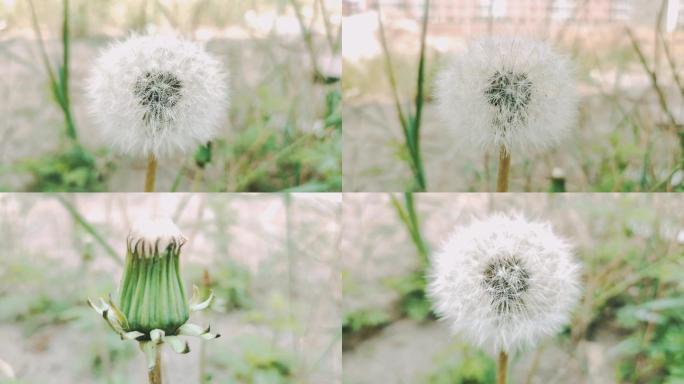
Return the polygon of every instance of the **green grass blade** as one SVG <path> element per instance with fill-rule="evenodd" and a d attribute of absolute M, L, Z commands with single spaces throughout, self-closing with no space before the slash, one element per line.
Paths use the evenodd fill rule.
<path fill-rule="evenodd" d="M 116 252 L 99 233 L 96 228 L 91 225 L 78 211 L 75 207 L 62 196 L 58 194 L 56 197 L 65 208 L 71 215 L 75 221 L 85 229 L 104 249 L 107 255 L 115 261 L 119 265 L 123 265 L 123 262 Z"/>

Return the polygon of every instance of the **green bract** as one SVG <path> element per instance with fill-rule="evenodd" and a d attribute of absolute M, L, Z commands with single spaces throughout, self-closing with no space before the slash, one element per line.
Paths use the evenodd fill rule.
<path fill-rule="evenodd" d="M 128 322 L 129 328 L 144 333 L 148 333 L 155 329 L 160 329 L 167 333 L 173 333 L 189 319 L 189 307 L 179 269 L 179 254 L 185 239 L 174 239 L 168 243 L 165 249 L 158 249 L 159 242 L 155 243 L 150 255 L 146 254 L 144 249 L 131 242 L 136 240 L 129 237 L 125 269 L 121 284 L 121 294 L 120 298 L 121 310 Z"/>
<path fill-rule="evenodd" d="M 123 339 L 139 341 L 141 348 L 148 357 L 148 368 L 154 368 L 157 348 L 166 341 L 177 353 L 188 353 L 189 349 L 187 342 L 180 339 L 178 335 L 197 336 L 207 340 L 216 338 L 221 335 L 210 333 L 210 329 L 187 323 L 190 312 L 202 310 L 209 306 L 213 297 L 213 293 L 204 301 L 200 303 L 198 287 L 193 287 L 193 298 L 188 302 L 180 272 L 180 253 L 185 240 L 176 226 L 169 220 L 155 220 L 136 226 L 128 237 L 126 262 L 120 289 L 119 308 L 109 296 L 109 300 L 99 299 L 99 305 L 89 300 L 89 303 Z"/>

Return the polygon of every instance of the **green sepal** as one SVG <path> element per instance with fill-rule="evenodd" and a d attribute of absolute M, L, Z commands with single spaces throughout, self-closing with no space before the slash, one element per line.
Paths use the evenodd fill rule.
<path fill-rule="evenodd" d="M 183 325 L 178 329 L 178 334 L 181 335 L 192 336 L 199 337 L 205 340 L 209 340 L 214 339 L 220 337 L 220 334 L 214 334 L 210 333 L 210 327 L 203 328 L 195 324 L 187 323 Z"/>
<path fill-rule="evenodd" d="M 213 290 L 211 290 L 208 298 L 204 302 L 199 302 L 200 298 L 200 293 L 199 288 L 195 285 L 193 285 L 193 295 L 190 301 L 189 308 L 191 312 L 200 311 L 206 309 L 212 302 L 214 297 Z"/>
<path fill-rule="evenodd" d="M 212 340 L 220 337 L 222 335 L 218 334 L 213 334 L 208 332 L 199 336 L 203 339 L 206 340 Z"/>
<path fill-rule="evenodd" d="M 155 329 L 150 332 L 150 340 L 155 343 L 157 344 L 161 344 L 164 340 L 165 333 L 163 330 L 159 329 Z"/>
<path fill-rule="evenodd" d="M 187 323 L 178 328 L 178 334 L 182 335 L 191 336 L 201 336 L 201 335 L 210 331 L 210 327 L 204 328 L 203 328 L 198 325 L 190 323 Z"/>
<path fill-rule="evenodd" d="M 190 350 L 189 346 L 187 342 L 180 339 L 179 337 L 175 336 L 165 336 L 164 341 L 168 343 L 174 351 L 180 354 L 185 354 L 190 352 Z"/>
<path fill-rule="evenodd" d="M 118 323 L 121 327 L 122 328 L 126 330 L 128 329 L 128 324 L 127 320 L 125 316 L 113 302 L 111 294 L 110 294 L 107 302 L 115 317 Z"/>
<path fill-rule="evenodd" d="M 132 332 L 128 332 L 121 334 L 121 338 L 125 340 L 135 340 L 142 336 L 144 336 L 146 335 L 142 333 L 137 331 L 130 331 Z"/>
<path fill-rule="evenodd" d="M 88 303 L 98 314 L 104 318 L 104 319 L 112 329 L 115 332 L 120 335 L 124 333 L 123 328 L 117 316 L 114 312 L 118 309 L 114 308 L 113 310 L 110 305 L 101 298 L 100 299 L 101 306 L 98 306 L 88 299 Z"/>

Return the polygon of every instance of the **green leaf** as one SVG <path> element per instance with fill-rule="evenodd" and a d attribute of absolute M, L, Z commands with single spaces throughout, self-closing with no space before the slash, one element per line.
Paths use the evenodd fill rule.
<path fill-rule="evenodd" d="M 195 153 L 194 158 L 195 162 L 198 167 L 203 168 L 207 165 L 212 162 L 212 142 L 209 142 L 203 145 L 200 145 Z"/>

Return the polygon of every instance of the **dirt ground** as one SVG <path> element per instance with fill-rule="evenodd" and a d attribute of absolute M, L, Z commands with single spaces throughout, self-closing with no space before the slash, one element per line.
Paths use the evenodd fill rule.
<path fill-rule="evenodd" d="M 456 342 L 449 335 L 448 327 L 444 323 L 432 322 L 422 324 L 409 320 L 402 320 L 392 324 L 377 335 L 350 352 L 345 352 L 343 356 L 344 374 L 344 383 L 349 384 L 392 383 L 401 384 L 419 383 L 428 375 L 437 358 L 443 355 Z M 575 383 L 604 384 L 614 382 L 615 360 L 610 354 L 610 348 L 615 346 L 618 341 L 614 335 L 608 334 L 593 342 L 584 341 L 574 350 L 565 346 L 547 342 L 537 349 L 512 361 L 510 381 L 514 383 L 542 384 L 547 383 Z M 543 356 L 543 364 L 535 361 Z M 453 356 L 454 360 L 458 361 L 458 356 Z"/>

